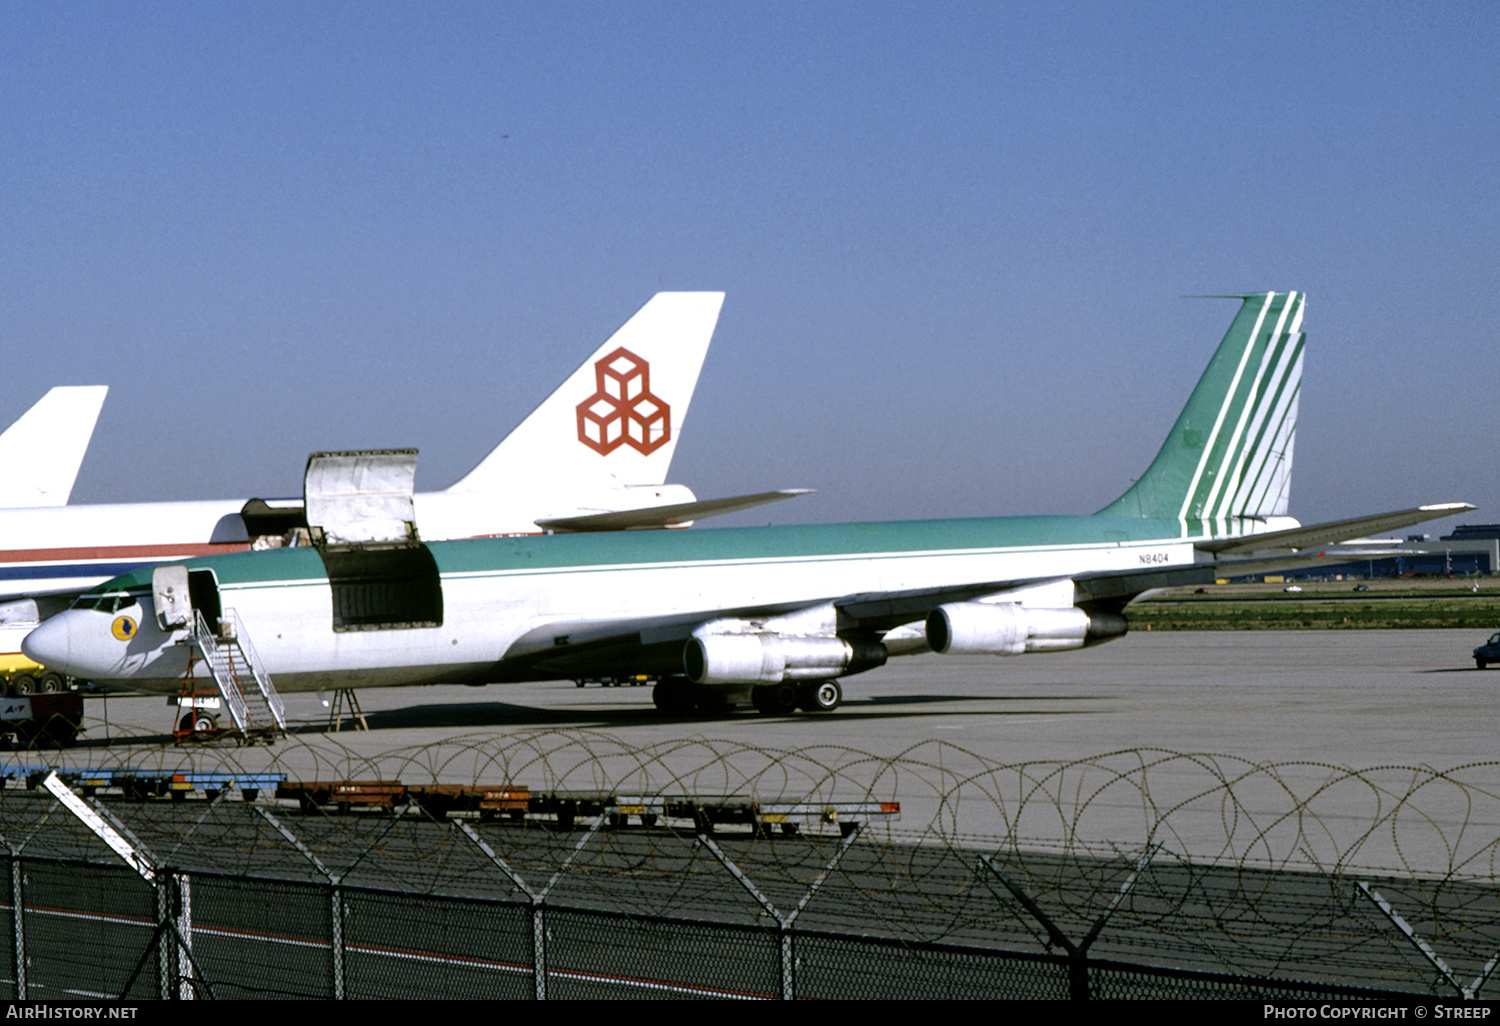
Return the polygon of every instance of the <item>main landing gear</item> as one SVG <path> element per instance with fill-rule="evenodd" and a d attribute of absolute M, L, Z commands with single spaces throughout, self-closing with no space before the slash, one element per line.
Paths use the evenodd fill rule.
<path fill-rule="evenodd" d="M 767 715 L 789 715 L 798 709 L 811 713 L 826 713 L 837 709 L 842 701 L 842 686 L 835 680 L 784 682 L 757 685 L 750 689 L 749 697 L 756 710 Z M 744 696 L 744 691 L 726 687 L 696 685 L 683 676 L 663 677 L 653 688 L 653 701 L 659 711 L 673 715 L 683 715 L 697 711 L 710 714 L 730 712 Z"/>
<path fill-rule="evenodd" d="M 664 713 L 678 715 L 692 712 L 697 709 L 698 691 L 701 690 L 684 676 L 662 677 L 653 688 L 653 702 L 658 710 Z"/>
<path fill-rule="evenodd" d="M 817 681 L 783 682 L 756 686 L 752 693 L 752 702 L 761 713 L 769 715 L 788 715 L 796 709 L 812 713 L 826 713 L 837 709 L 842 701 L 841 685 L 835 680 Z"/>
<path fill-rule="evenodd" d="M 842 704 L 842 690 L 838 680 L 827 680 L 825 681 L 804 682 L 799 685 L 798 707 L 806 712 L 823 713 L 835 711 Z"/>

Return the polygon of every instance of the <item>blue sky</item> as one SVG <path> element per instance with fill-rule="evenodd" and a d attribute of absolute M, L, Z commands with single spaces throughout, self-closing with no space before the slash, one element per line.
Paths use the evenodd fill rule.
<path fill-rule="evenodd" d="M 1147 465 L 1235 311 L 1232 303 L 1181 295 L 1292 289 L 1308 291 L 1307 352 L 1291 511 L 1306 522 L 1452 499 L 1481 505 L 1468 522 L 1500 522 L 1500 360 L 1493 337 L 1500 291 L 1500 18 L 1495 4 L 510 4 L 0 4 L 0 338 L 6 358 L 0 421 L 9 422 L 54 383 L 113 386 L 73 498 L 87 502 L 298 494 L 310 450 L 416 445 L 423 490 L 457 479 L 656 290 L 722 289 L 728 296 L 671 475 L 705 498 L 788 485 L 819 493 L 724 523 L 1094 511 Z"/>

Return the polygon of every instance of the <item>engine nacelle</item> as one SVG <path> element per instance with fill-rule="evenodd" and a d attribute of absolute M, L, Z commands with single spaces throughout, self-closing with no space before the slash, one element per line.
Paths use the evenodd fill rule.
<path fill-rule="evenodd" d="M 1058 608 L 1027 607 L 1012 603 L 988 603 L 966 602 L 942 605 L 929 614 L 926 623 L 927 641 L 934 651 L 946 654 L 982 654 L 1015 655 L 1023 653 L 1077 649 L 1116 638 L 1126 633 L 1127 623 L 1122 615 L 1111 613 L 1088 613 L 1076 607 Z"/>
<path fill-rule="evenodd" d="M 824 636 L 794 636 L 771 633 L 697 634 L 689 640 L 684 650 L 684 668 L 689 679 L 700 684 L 755 683 L 776 683 L 786 680 L 823 680 L 864 671 L 885 664 L 888 652 L 879 642 Z"/>

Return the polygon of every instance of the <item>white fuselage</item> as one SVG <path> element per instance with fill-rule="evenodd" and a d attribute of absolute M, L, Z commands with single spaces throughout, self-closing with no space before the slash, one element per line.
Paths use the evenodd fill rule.
<path fill-rule="evenodd" d="M 267 563 L 266 573 L 241 574 L 244 564 L 215 559 L 223 608 L 234 610 L 279 691 L 447 682 L 481 683 L 506 678 L 504 662 L 565 644 L 594 626 L 701 617 L 706 621 L 734 611 L 792 611 L 854 594 L 886 594 L 981 583 L 1065 578 L 1082 573 L 1193 563 L 1193 543 L 1185 537 L 1136 541 L 1093 541 L 1062 545 L 966 545 L 960 548 L 906 546 L 896 551 L 825 550 L 797 555 L 775 554 L 776 529 L 758 529 L 769 544 L 765 556 L 707 553 L 714 536 L 745 533 L 698 530 L 705 544 L 672 545 L 679 533 L 659 533 L 642 559 L 556 560 L 541 566 L 526 558 L 528 539 L 513 539 L 504 558 L 480 567 L 445 557 L 477 543 L 432 546 L 442 570 L 443 623 L 440 627 L 338 631 L 332 627 L 333 593 L 325 575 L 279 574 Z M 180 688 L 188 660 L 181 634 L 158 630 L 149 588 L 130 588 L 135 604 L 102 612 L 75 608 L 55 617 L 28 639 L 27 653 L 82 678 L 170 690 Z M 112 635 L 111 622 L 124 615 L 139 624 L 126 642 Z M 237 558 L 248 561 L 290 557 L 292 553 L 258 553 Z M 848 525 L 851 538 L 868 525 Z M 539 539 L 533 544 L 554 544 L 567 539 Z"/>

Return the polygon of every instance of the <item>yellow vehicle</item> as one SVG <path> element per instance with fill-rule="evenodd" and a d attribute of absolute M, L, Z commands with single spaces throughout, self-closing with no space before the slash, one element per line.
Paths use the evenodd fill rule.
<path fill-rule="evenodd" d="M 63 675 L 48 669 L 18 653 L 0 655 L 0 697 L 21 696 L 57 693 L 67 690 L 68 682 Z"/>

